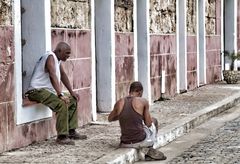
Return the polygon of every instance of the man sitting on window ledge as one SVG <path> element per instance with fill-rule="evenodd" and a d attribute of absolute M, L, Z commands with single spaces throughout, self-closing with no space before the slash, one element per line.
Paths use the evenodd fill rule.
<path fill-rule="evenodd" d="M 56 112 L 56 122 L 57 138 L 56 143 L 63 144 L 73 145 L 76 143 L 71 139 L 85 139 L 88 137 L 85 135 L 81 135 L 77 133 L 75 129 L 78 127 L 77 108 L 77 102 L 80 96 L 73 91 L 68 78 L 62 66 L 61 61 L 65 61 L 69 58 L 71 53 L 71 49 L 69 45 L 64 42 L 59 42 L 56 48 L 53 52 L 51 51 L 48 52 L 39 59 L 34 69 L 32 77 L 31 76 L 30 86 L 28 90 L 25 95 L 31 101 L 35 101 L 43 104 L 47 106 L 54 112 Z M 70 95 L 64 94 L 61 87 L 61 81 L 69 91 Z"/>

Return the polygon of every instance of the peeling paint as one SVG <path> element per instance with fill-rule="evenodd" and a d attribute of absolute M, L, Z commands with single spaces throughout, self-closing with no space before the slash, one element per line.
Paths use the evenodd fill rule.
<path fill-rule="evenodd" d="M 5 61 L 1 61 L 0 64 L 0 85 L 1 83 L 6 81 L 6 78 L 8 74 L 8 69 L 10 64 L 12 64 L 12 61 L 11 56 L 7 56 L 6 60 Z"/>

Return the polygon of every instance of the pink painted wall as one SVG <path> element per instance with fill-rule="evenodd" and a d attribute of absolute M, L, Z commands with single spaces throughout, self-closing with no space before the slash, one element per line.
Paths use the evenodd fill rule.
<path fill-rule="evenodd" d="M 7 149 L 8 145 L 7 146 L 8 139 L 11 129 L 8 128 L 8 124 L 14 121 L 14 117 L 10 116 L 12 115 L 10 114 L 14 112 L 14 93 L 13 95 L 14 89 L 14 85 L 13 81 L 14 75 L 14 65 L 15 57 L 14 59 L 13 27 L 11 26 L 0 26 L 0 92 L 1 90 L 0 99 L 0 152 L 5 149 Z"/>
<path fill-rule="evenodd" d="M 15 99 L 14 94 L 15 96 L 14 72 L 14 64 L 15 60 L 14 55 L 14 45 L 13 26 L 1 26 L 0 29 L 0 89 L 1 92 L 0 97 L 0 152 L 1 152 L 15 148 L 18 148 L 30 144 L 35 141 L 43 140 L 50 137 L 55 133 L 53 129 L 55 129 L 54 120 L 47 119 L 47 120 L 37 122 L 33 123 L 24 124 L 16 126 L 16 122 L 15 117 L 16 119 L 15 106 Z"/>
<path fill-rule="evenodd" d="M 128 91 L 130 83 L 133 81 L 134 81 L 134 55 L 133 57 L 134 49 L 134 40 L 133 33 L 129 32 L 131 33 L 115 33 L 115 71 L 116 75 L 115 73 L 116 82 L 115 80 L 116 90 L 116 100 L 125 96 L 128 95 Z"/>
<path fill-rule="evenodd" d="M 206 36 L 206 70 L 207 80 L 207 84 L 210 84 L 221 80 L 221 36 L 215 35 L 217 36 Z"/>
<path fill-rule="evenodd" d="M 187 38 L 187 89 L 190 90 L 197 88 L 197 39 L 196 35 L 188 35 Z"/>
<path fill-rule="evenodd" d="M 177 65 L 176 58 L 176 36 L 174 35 L 151 35 L 150 38 L 150 69 L 151 87 L 151 91 L 152 95 L 151 96 L 152 100 L 156 100 L 160 98 L 161 94 L 161 84 L 162 70 L 165 70 L 165 91 L 166 89 L 165 95 L 170 96 L 172 96 L 176 94 L 176 63 Z"/>
<path fill-rule="evenodd" d="M 63 65 L 69 77 L 70 82 L 76 92 L 80 95 L 80 99 L 78 103 L 78 108 L 79 126 L 84 125 L 92 120 L 92 108 L 91 99 L 92 95 L 91 90 L 91 82 L 92 78 L 91 73 L 91 65 L 92 61 L 91 56 L 91 31 L 87 30 L 60 29 L 52 28 L 52 48 L 54 49 L 59 41 L 65 41 L 70 44 L 72 52 L 71 51 L 71 56 Z"/>
<path fill-rule="evenodd" d="M 221 80 L 221 0 L 216 0 L 216 22 L 215 35 L 212 35 L 206 36 L 206 68 L 207 84 L 210 84 Z"/>
<path fill-rule="evenodd" d="M 44 140 L 51 137 L 56 134 L 55 127 L 55 114 L 52 119 L 46 119 L 26 124 L 16 125 L 15 101 L 14 92 L 15 92 L 13 79 L 14 77 L 14 66 L 15 58 L 14 60 L 13 26 L 0 26 L 0 92 L 1 90 L 0 99 L 0 152 L 1 152 L 25 146 L 37 141 Z M 79 123 L 80 126 L 87 123 L 92 120 L 91 115 L 92 106 L 91 103 L 91 94 L 90 89 L 91 85 L 91 62 L 90 31 L 61 29 L 52 29 L 52 43 L 54 48 L 58 41 L 67 41 L 72 46 L 72 56 L 64 65 L 69 76 L 74 89 L 80 94 L 80 99 L 78 107 Z"/>

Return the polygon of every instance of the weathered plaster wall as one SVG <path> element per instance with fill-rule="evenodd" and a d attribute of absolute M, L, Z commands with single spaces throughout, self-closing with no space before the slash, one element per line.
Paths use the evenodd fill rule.
<path fill-rule="evenodd" d="M 15 99 L 14 66 L 15 61 L 14 52 L 14 28 L 11 24 L 12 18 L 12 13 L 8 9 L 12 8 L 12 6 L 6 7 L 3 10 L 2 4 L 9 1 L 1 1 L 0 14 L 1 12 L 0 31 L 0 92 L 1 90 L 0 99 L 0 152 L 22 147 L 37 141 L 44 140 L 51 137 L 56 134 L 55 125 L 55 114 L 53 118 L 45 119 L 29 123 L 18 125 L 16 125 Z M 91 83 L 91 36 L 91 32 L 87 30 L 60 29 L 52 29 L 52 47 L 55 47 L 58 41 L 67 41 L 71 46 L 73 55 L 64 65 L 65 68 L 75 91 L 79 93 L 81 99 L 78 106 L 79 113 L 79 124 L 80 126 L 89 122 L 92 120 L 92 110 L 90 85 Z"/>
<path fill-rule="evenodd" d="M 9 140 L 8 138 L 10 137 L 9 132 L 11 130 L 9 127 L 9 123 L 14 123 L 14 117 L 11 117 L 11 113 L 15 111 L 14 104 L 15 99 L 14 98 L 14 64 L 15 60 L 14 51 L 14 39 L 13 32 L 14 34 L 12 23 L 12 1 L 10 0 L 1 0 L 0 3 L 0 93 L 1 91 L 0 98 L 0 152 L 7 150 Z"/>
<path fill-rule="evenodd" d="M 221 80 L 221 37 L 219 36 L 206 36 L 206 64 L 207 82 L 208 84 L 217 82 L 217 81 Z"/>
<path fill-rule="evenodd" d="M 187 0 L 187 30 L 188 34 L 193 35 L 195 35 L 197 31 L 196 30 L 196 24 L 197 26 L 196 22 L 197 18 L 196 20 L 196 0 Z"/>
<path fill-rule="evenodd" d="M 191 90 L 197 88 L 197 37 L 193 35 L 187 37 L 187 89 Z"/>
<path fill-rule="evenodd" d="M 91 79 L 92 81 L 91 72 L 91 66 L 92 62 L 91 55 L 91 11 L 90 0 L 51 0 L 52 41 L 53 50 L 56 46 L 59 41 L 65 41 L 70 44 L 72 50 L 70 59 L 63 64 L 69 77 L 71 85 L 72 85 L 74 90 L 80 95 L 81 99 L 78 104 L 78 111 L 79 125 L 83 125 L 88 123 L 92 120 L 91 87 Z"/>
<path fill-rule="evenodd" d="M 206 10 L 206 24 L 205 22 L 206 30 L 206 34 L 209 35 L 215 35 L 216 33 L 216 0 L 205 0 L 206 7 L 205 12 Z"/>
<path fill-rule="evenodd" d="M 90 4 L 89 0 L 51 0 L 51 17 L 52 27 L 74 28 L 83 29 L 90 29 L 90 23 L 91 11 Z"/>
<path fill-rule="evenodd" d="M 15 111 L 14 104 L 15 99 L 14 96 L 14 65 L 15 58 L 14 57 L 14 53 L 13 32 L 13 27 L 5 26 L 1 26 L 0 29 L 0 92 L 1 90 L 0 99 L 0 152 L 7 149 L 7 144 L 5 144 L 9 142 L 8 136 L 9 132 L 9 123 L 14 124 L 14 119 L 15 118 L 10 116 L 9 113 L 13 113 Z"/>
<path fill-rule="evenodd" d="M 116 30 L 115 37 L 115 78 L 116 96 L 116 100 L 125 96 L 128 95 L 128 89 L 130 84 L 134 79 L 134 60 L 133 56 L 134 52 L 133 21 L 133 1 L 131 0 L 115 0 L 115 11 L 114 15 L 115 23 L 115 32 Z"/>
<path fill-rule="evenodd" d="M 54 134 L 56 134 L 55 130 L 55 126 L 54 119 L 50 119 L 42 120 L 37 122 L 24 124 L 16 126 L 15 90 L 14 71 L 15 60 L 14 39 L 14 28 L 12 25 L 12 6 L 13 0 L 1 0 L 0 3 L 0 93 L 1 91 L 0 98 L 0 152 L 1 152 L 25 146 L 33 142 L 43 140 L 50 137 Z"/>
<path fill-rule="evenodd" d="M 118 32 L 133 32 L 133 1 L 131 0 L 115 0 L 115 11 L 114 15 L 115 23 L 115 31 Z"/>
<path fill-rule="evenodd" d="M 214 83 L 217 81 L 221 80 L 221 0 L 206 0 L 206 50 L 206 69 L 207 83 Z"/>
<path fill-rule="evenodd" d="M 52 28 L 52 44 L 53 50 L 59 41 L 64 41 L 70 44 L 71 50 L 71 55 L 69 59 L 65 62 L 62 63 L 68 76 L 71 84 L 74 90 L 80 95 L 80 99 L 78 103 L 78 112 L 79 124 L 80 126 L 89 123 L 92 119 L 91 88 L 91 82 L 92 78 L 91 73 L 91 66 L 92 62 L 91 53 L 91 31 L 87 30 L 64 29 Z"/>
<path fill-rule="evenodd" d="M 196 12 L 196 0 L 187 0 L 187 89 L 191 90 L 196 88 L 197 86 L 197 35 L 196 37 L 197 31 L 197 26 L 196 21 L 197 23 Z"/>
<path fill-rule="evenodd" d="M 133 54 L 134 50 L 133 41 L 133 34 L 131 33 L 116 33 L 115 38 L 116 45 L 115 49 L 116 59 L 115 58 L 116 64 L 115 73 L 116 81 L 116 99 L 118 99 L 128 95 L 128 89 L 130 85 L 130 84 L 134 79 L 134 59 Z"/>
<path fill-rule="evenodd" d="M 151 96 L 152 100 L 158 100 L 161 96 L 161 92 L 162 83 L 161 85 L 162 75 L 162 70 L 165 70 L 165 96 L 171 96 L 175 95 L 176 91 L 176 34 L 175 36 L 176 30 L 176 0 L 150 0 L 150 8 L 149 12 L 150 26 L 150 34 L 151 32 L 150 39 L 150 67 L 151 89 Z"/>
<path fill-rule="evenodd" d="M 150 32 L 152 33 L 167 34 L 171 34 L 176 32 L 176 0 L 150 0 L 150 9 L 149 13 L 150 19 Z"/>
<path fill-rule="evenodd" d="M 1 92 L 0 97 L 0 103 L 3 102 L 14 101 L 14 97 L 13 94 L 12 89 L 14 89 L 12 85 L 13 81 L 14 59 L 15 60 L 14 54 L 14 50 L 13 31 L 13 27 L 11 26 L 1 26 L 0 29 L 0 88 Z"/>
<path fill-rule="evenodd" d="M 174 96 L 176 93 L 176 70 L 177 66 L 176 49 L 176 35 L 151 35 L 150 40 L 150 56 L 151 54 L 150 60 L 151 70 L 150 68 L 151 87 L 151 91 L 152 95 L 151 96 L 152 100 L 156 100 L 160 98 L 161 94 L 161 90 L 162 84 L 161 85 L 162 75 L 162 70 L 165 70 L 165 87 L 166 93 L 165 91 L 165 96 Z"/>
<path fill-rule="evenodd" d="M 14 48 L 14 31 L 13 26 L 1 26 L 0 29 L 0 92 L 1 90 L 0 99 L 0 152 L 1 152 L 25 146 L 33 142 L 43 140 L 50 137 L 54 134 L 56 134 L 55 130 L 55 126 L 54 119 L 49 119 L 43 120 L 36 122 L 19 125 L 17 127 L 16 122 L 15 94 L 14 71 L 15 55 Z"/>
<path fill-rule="evenodd" d="M 0 25 L 12 25 L 12 0 L 1 0 L 0 3 Z"/>

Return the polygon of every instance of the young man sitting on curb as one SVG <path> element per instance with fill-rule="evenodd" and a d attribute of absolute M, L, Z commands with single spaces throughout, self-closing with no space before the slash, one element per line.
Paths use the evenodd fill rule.
<path fill-rule="evenodd" d="M 142 84 L 137 81 L 130 84 L 129 95 L 126 97 L 122 98 L 115 103 L 113 110 L 108 117 L 109 122 L 119 120 L 121 131 L 121 136 L 120 141 L 121 139 L 120 147 L 129 148 L 135 148 L 139 149 L 144 150 L 145 160 L 165 160 L 166 156 L 161 152 L 153 148 L 153 145 L 156 140 L 157 134 L 158 123 L 156 119 L 151 117 L 149 110 L 149 105 L 148 101 L 144 98 L 142 98 L 143 90 Z"/>

